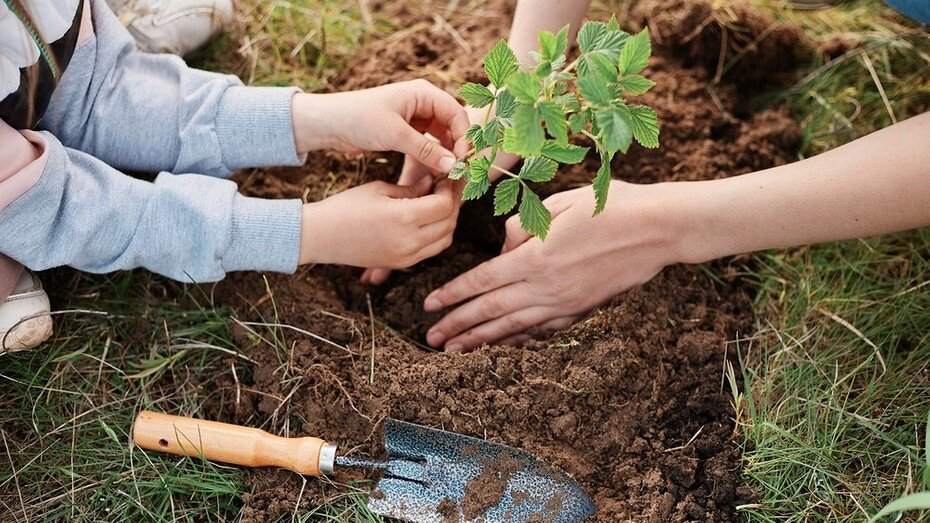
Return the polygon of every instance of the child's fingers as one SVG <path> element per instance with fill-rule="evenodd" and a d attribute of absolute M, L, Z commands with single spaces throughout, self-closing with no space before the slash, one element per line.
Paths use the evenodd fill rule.
<path fill-rule="evenodd" d="M 456 208 L 454 199 L 455 195 L 452 185 L 449 180 L 443 180 L 437 185 L 434 193 L 417 198 L 410 202 L 404 202 L 404 205 L 409 205 L 416 218 L 414 221 L 416 225 L 424 226 L 445 220 L 450 217 L 455 213 Z"/>
<path fill-rule="evenodd" d="M 447 174 L 457 161 L 455 155 L 440 144 L 418 131 L 401 119 L 399 127 L 396 133 L 397 141 L 389 148 L 405 153 L 422 163 L 427 167 Z"/>

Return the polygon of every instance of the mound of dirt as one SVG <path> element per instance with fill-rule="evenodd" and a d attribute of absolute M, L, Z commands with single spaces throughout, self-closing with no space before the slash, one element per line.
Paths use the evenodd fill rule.
<path fill-rule="evenodd" d="M 774 85 L 787 79 L 799 61 L 811 57 L 813 44 L 800 27 L 785 21 L 780 21 L 756 10 L 747 4 L 706 0 L 654 0 L 637 3 L 634 13 L 648 27 L 655 43 L 688 63 L 703 64 L 714 75 L 744 87 L 756 88 Z"/>
<path fill-rule="evenodd" d="M 237 307 L 243 319 L 273 321 L 296 326 L 315 335 L 277 330 L 288 350 L 281 350 L 243 329 L 236 337 L 257 362 L 250 374 L 220 390 L 214 413 L 219 418 L 301 435 L 319 435 L 358 455 L 379 455 L 379 423 L 388 416 L 519 447 L 566 470 L 581 483 L 598 505 L 594 521 L 734 521 L 740 463 L 728 396 L 720 389 L 726 341 L 751 327 L 747 295 L 724 262 L 715 265 L 716 281 L 698 267 L 671 267 L 647 284 L 613 300 L 571 328 L 517 348 L 486 347 L 467 355 L 440 354 L 423 346 L 423 334 L 435 317 L 422 313 L 421 303 L 428 291 L 493 255 L 500 245 L 501 227 L 483 201 L 465 206 L 455 248 L 408 271 L 396 272 L 384 287 L 366 287 L 358 283 L 359 270 L 329 267 L 303 268 L 294 276 L 267 276 L 249 273 L 234 276 L 216 288 L 217 301 Z M 636 147 L 614 164 L 614 176 L 638 183 L 708 179 L 738 174 L 789 162 L 800 138 L 797 126 L 782 109 L 750 113 L 741 90 L 729 82 L 709 87 L 713 74 L 689 50 L 679 59 L 680 47 L 660 47 L 647 72 L 659 85 L 641 99 L 656 108 L 662 121 L 661 149 L 650 151 Z M 355 88 L 422 76 L 452 91 L 462 79 L 480 80 L 480 57 L 507 28 L 512 3 L 489 0 L 473 11 L 456 10 L 447 18 L 448 26 L 436 23 L 431 13 L 444 11 L 444 4 L 417 6 L 398 0 L 373 3 L 407 30 L 364 47 L 336 88 Z M 360 159 L 317 153 L 302 168 L 253 171 L 239 176 L 247 194 L 318 199 L 350 185 L 397 176 L 402 159 L 396 155 L 375 155 Z M 257 521 L 316 505 L 345 492 L 345 487 L 273 470 L 255 470 L 248 475 L 252 492 L 245 497 L 244 520 Z M 563 171 L 546 194 L 588 183 L 595 173 L 594 159 Z M 470 501 L 483 511 L 482 496 Z M 475 52 L 464 54 L 462 41 Z"/>

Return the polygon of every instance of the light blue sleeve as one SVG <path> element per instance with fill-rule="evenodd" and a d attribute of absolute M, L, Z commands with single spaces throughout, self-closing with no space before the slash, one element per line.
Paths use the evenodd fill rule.
<path fill-rule="evenodd" d="M 903 14 L 923 24 L 930 24 L 930 0 L 884 0 L 887 4 Z"/>
<path fill-rule="evenodd" d="M 268 200 L 246 197 L 238 193 L 236 185 L 231 181 L 199 175 L 176 175 L 162 173 L 151 183 L 127 176 L 86 153 L 66 148 L 50 133 L 42 132 L 48 143 L 48 161 L 39 182 L 0 211 L 0 251 L 33 270 L 40 270 L 65 265 L 96 273 L 141 267 L 180 281 L 207 282 L 222 279 L 227 272 L 246 269 L 291 272 L 296 269 L 299 251 L 301 202 L 297 200 Z"/>
<path fill-rule="evenodd" d="M 117 168 L 146 172 L 197 173 L 224 177 L 241 168 L 274 165 L 300 165 L 306 158 L 296 153 L 290 103 L 297 88 L 245 87 L 237 77 L 191 69 L 179 57 L 167 54 L 150 54 L 137 50 L 133 39 L 102 0 L 91 0 L 95 36 L 77 47 L 40 126 L 56 135 L 65 146 L 85 152 Z"/>

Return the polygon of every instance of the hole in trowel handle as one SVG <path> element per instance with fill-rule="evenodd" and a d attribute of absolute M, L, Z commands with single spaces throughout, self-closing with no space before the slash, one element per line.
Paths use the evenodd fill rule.
<path fill-rule="evenodd" d="M 169 446 L 169 442 L 165 439 L 160 439 L 158 442 L 159 446 L 163 447 L 161 448 L 166 448 Z"/>

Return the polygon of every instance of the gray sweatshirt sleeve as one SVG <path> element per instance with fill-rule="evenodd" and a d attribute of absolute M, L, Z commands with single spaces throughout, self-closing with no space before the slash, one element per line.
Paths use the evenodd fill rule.
<path fill-rule="evenodd" d="M 149 54 L 137 50 L 133 39 L 102 0 L 91 0 L 95 36 L 77 48 L 40 125 L 57 136 L 65 146 L 86 152 L 117 168 L 148 172 L 197 173 L 224 177 L 241 168 L 271 165 L 300 165 L 306 157 L 297 154 L 293 136 L 291 100 L 297 88 L 245 87 L 237 77 L 191 69 L 179 57 L 166 54 Z"/>
<path fill-rule="evenodd" d="M 126 176 L 86 153 L 66 148 L 51 133 L 43 132 L 50 154 L 43 174 L 34 186 L 0 211 L 0 250 L 30 268 L 38 270 L 64 265 L 98 273 L 141 267 L 180 281 L 208 282 L 222 279 L 228 271 L 249 269 L 292 272 L 296 269 L 300 231 L 300 200 L 266 200 L 241 196 L 233 182 L 199 175 L 176 175 L 162 173 L 151 183 Z"/>

